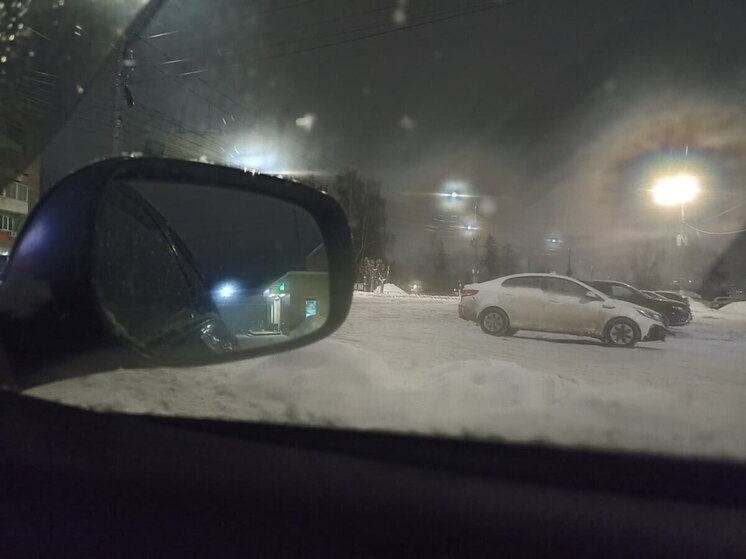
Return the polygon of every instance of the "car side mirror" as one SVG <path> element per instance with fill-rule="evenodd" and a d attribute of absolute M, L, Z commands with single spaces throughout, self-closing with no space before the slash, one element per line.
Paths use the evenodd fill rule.
<path fill-rule="evenodd" d="M 598 295 L 591 291 L 587 291 L 582 298 L 582 302 L 602 301 L 600 300 L 602 300 Z"/>
<path fill-rule="evenodd" d="M 353 283 L 353 264 L 350 233 L 343 210 L 331 196 L 289 180 L 209 164 L 161 159 L 115 159 L 97 163 L 65 178 L 40 202 L 27 223 L 7 265 L 5 283 L 0 289 L 0 302 L 30 283 L 46 285 L 48 296 L 31 307 L 0 317 L 0 329 L 15 330 L 10 350 L 22 356 L 17 362 L 28 363 L 30 354 L 67 360 L 83 353 L 97 353 L 95 371 L 136 363 L 140 366 L 190 366 L 243 359 L 299 347 L 328 336 L 342 324 L 350 307 Z"/>

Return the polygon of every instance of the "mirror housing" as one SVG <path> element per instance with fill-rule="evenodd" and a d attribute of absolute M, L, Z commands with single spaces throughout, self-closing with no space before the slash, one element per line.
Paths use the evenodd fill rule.
<path fill-rule="evenodd" d="M 585 293 L 583 297 L 583 301 L 589 302 L 592 301 L 600 301 L 604 300 L 597 295 L 597 294 L 590 290 Z"/>
<path fill-rule="evenodd" d="M 23 388 L 61 378 L 124 367 L 196 366 L 248 358 L 300 347 L 328 336 L 344 322 L 351 303 L 354 274 L 350 232 L 342 207 L 329 195 L 289 180 L 209 164 L 156 158 L 109 159 L 81 169 L 62 180 L 35 206 L 9 258 L 0 290 L 0 335 L 17 387 Z M 307 247 L 300 248 L 312 223 L 325 251 L 323 285 L 315 290 L 326 295 L 305 297 L 306 318 L 312 318 L 281 339 L 253 338 L 248 347 L 234 347 L 224 342 L 232 337 L 225 332 L 216 304 L 208 309 L 215 321 L 197 324 L 206 351 L 157 351 L 154 346 L 135 342 L 102 295 L 102 271 L 108 252 L 101 252 L 102 213 L 114 189 L 143 183 L 164 184 L 186 191 L 198 187 L 205 193 L 204 206 L 214 203 L 208 193 L 229 194 L 235 202 L 252 201 L 245 207 L 284 206 L 295 216 L 295 235 L 301 244 L 291 247 L 289 242 L 277 243 L 277 251 L 291 253 L 294 258 L 286 271 L 299 275 L 297 263 L 307 257 Z M 122 250 L 111 257 L 129 260 L 116 272 L 131 266 L 142 272 L 141 277 L 164 277 L 139 255 Z M 190 252 L 176 234 L 167 236 L 169 250 L 182 254 Z M 203 285 L 195 279 L 203 272 L 196 264 L 188 275 L 192 285 Z M 244 232 L 242 241 L 267 240 L 269 232 L 263 237 Z M 276 257 L 270 273 L 285 272 Z M 190 258 L 179 259 L 181 270 L 189 269 Z M 267 263 L 267 250 L 260 254 L 246 252 Z M 242 334 L 248 338 L 257 335 L 247 326 Z M 304 229 L 298 227 L 299 214 L 306 216 Z M 262 227 L 270 227 L 273 213 L 262 222 Z M 265 292 L 271 282 L 253 287 Z M 155 328 L 158 332 L 169 331 L 165 324 Z M 207 231 L 217 223 L 205 223 Z M 315 315 L 322 309 L 323 320 Z M 204 250 L 215 261 L 218 257 Z M 164 225 L 161 232 L 172 229 Z"/>

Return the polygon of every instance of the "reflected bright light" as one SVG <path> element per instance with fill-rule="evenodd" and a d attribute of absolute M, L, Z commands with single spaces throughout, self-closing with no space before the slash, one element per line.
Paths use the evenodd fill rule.
<path fill-rule="evenodd" d="M 700 190 L 699 181 L 695 176 L 687 174 L 681 174 L 677 175 L 664 177 L 658 180 L 653 187 L 652 192 L 654 202 L 660 205 L 667 206 L 682 205 L 695 199 Z"/>
<path fill-rule="evenodd" d="M 234 284 L 230 283 L 225 283 L 218 287 L 217 292 L 218 297 L 222 299 L 229 299 L 233 297 L 236 292 L 236 288 Z"/>

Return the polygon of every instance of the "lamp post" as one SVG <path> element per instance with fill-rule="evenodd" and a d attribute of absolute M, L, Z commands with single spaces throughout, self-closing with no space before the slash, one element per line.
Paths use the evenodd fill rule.
<path fill-rule="evenodd" d="M 680 247 L 680 259 L 679 290 L 685 284 L 684 253 L 687 240 L 685 229 L 685 205 L 693 201 L 701 191 L 698 178 L 690 174 L 682 173 L 681 174 L 665 176 L 656 181 L 652 189 L 653 200 L 656 204 L 666 207 L 680 206 L 680 214 L 679 232 L 676 238 L 676 245 Z"/>
<path fill-rule="evenodd" d="M 478 283 L 479 277 L 479 247 L 480 237 L 478 231 L 478 214 L 479 198 L 477 197 L 475 201 L 473 223 L 466 225 L 466 230 L 472 233 L 471 243 L 474 253 L 474 258 L 472 270 L 472 283 Z"/>
<path fill-rule="evenodd" d="M 447 184 L 445 189 L 438 195 L 447 199 L 449 205 L 452 203 L 457 203 L 459 209 L 463 208 L 462 202 L 466 199 L 474 199 L 474 211 L 472 221 L 463 227 L 468 233 L 471 233 L 471 239 L 470 243 L 473 250 L 472 283 L 477 283 L 480 275 L 479 264 L 479 244 L 481 239 L 479 233 L 479 204 L 481 199 L 480 195 L 468 194 L 468 184 L 459 181 L 455 181 Z"/>

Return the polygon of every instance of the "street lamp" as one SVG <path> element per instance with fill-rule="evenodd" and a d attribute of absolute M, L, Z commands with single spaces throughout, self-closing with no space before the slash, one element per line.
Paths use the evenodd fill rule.
<path fill-rule="evenodd" d="M 449 181 L 444 186 L 443 190 L 438 195 L 449 200 L 444 205 L 452 210 L 459 209 L 463 209 L 464 201 L 474 199 L 474 209 L 473 218 L 470 223 L 464 226 L 464 229 L 471 234 L 471 243 L 474 253 L 474 261 L 472 271 L 472 281 L 477 284 L 479 276 L 479 244 L 480 240 L 479 231 L 479 207 L 481 196 L 469 193 L 469 185 L 461 181 Z"/>
<path fill-rule="evenodd" d="M 663 206 L 672 206 L 679 205 L 681 206 L 694 200 L 700 191 L 699 181 L 695 176 L 687 174 L 680 174 L 676 175 L 663 177 L 658 180 L 653 187 L 652 192 L 654 202 Z"/>
<path fill-rule="evenodd" d="M 684 248 L 687 244 L 685 232 L 685 204 L 692 202 L 701 191 L 698 178 L 689 174 L 682 173 L 675 175 L 665 176 L 657 180 L 652 189 L 653 200 L 656 204 L 667 207 L 680 206 L 680 229 L 676 239 L 676 244 L 681 247 L 680 256 L 680 270 L 679 289 L 683 288 L 683 279 L 685 274 L 684 265 Z"/>
<path fill-rule="evenodd" d="M 684 230 L 685 220 L 684 208 L 685 204 L 693 201 L 701 191 L 697 177 L 687 174 L 682 174 L 667 176 L 658 179 L 652 189 L 652 194 L 654 202 L 660 205 L 668 207 L 680 205 L 680 212 L 681 238 L 679 244 L 685 244 Z"/>
<path fill-rule="evenodd" d="M 236 294 L 237 290 L 234 284 L 229 282 L 225 282 L 216 288 L 216 293 L 219 299 L 225 300 L 229 300 Z"/>

